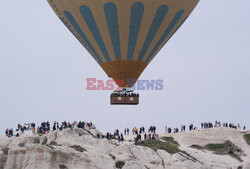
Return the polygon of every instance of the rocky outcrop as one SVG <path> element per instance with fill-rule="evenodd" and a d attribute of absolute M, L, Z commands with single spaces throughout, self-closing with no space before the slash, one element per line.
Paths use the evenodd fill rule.
<path fill-rule="evenodd" d="M 136 145 L 132 142 L 126 141 L 120 144 L 115 140 L 99 139 L 95 138 L 96 134 L 100 132 L 96 130 L 87 130 L 75 128 L 74 130 L 66 129 L 62 131 L 55 131 L 45 135 L 41 136 L 28 135 L 15 138 L 8 138 L 4 136 L 0 136 L 0 169 L 114 169 L 118 168 L 127 169 L 208 169 L 236 169 L 241 168 L 246 169 L 250 169 L 250 148 L 243 137 L 245 133 L 232 129 L 214 129 L 200 130 L 176 134 L 160 135 L 163 136 L 173 137 L 179 143 L 178 152 L 173 153 L 160 149 L 154 150 L 143 145 Z M 222 143 L 227 140 L 231 142 L 242 150 L 240 155 L 241 161 L 229 155 L 220 155 L 206 149 L 200 149 L 192 147 L 192 145 L 199 145 L 204 147 L 208 144 Z M 131 137 L 126 138 L 131 140 Z"/>

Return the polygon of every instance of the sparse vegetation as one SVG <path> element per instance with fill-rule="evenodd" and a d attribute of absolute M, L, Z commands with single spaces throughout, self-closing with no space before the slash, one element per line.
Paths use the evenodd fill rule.
<path fill-rule="evenodd" d="M 244 167 L 240 166 L 236 169 L 242 169 Z"/>
<path fill-rule="evenodd" d="M 25 147 L 25 143 L 19 143 L 18 146 L 21 147 Z"/>
<path fill-rule="evenodd" d="M 162 137 L 161 139 L 164 141 L 158 140 L 146 140 L 143 142 L 138 144 L 140 145 L 148 147 L 156 151 L 159 149 L 164 150 L 171 154 L 179 153 L 181 155 L 188 159 L 197 162 L 195 161 L 199 161 L 197 159 L 191 156 L 191 155 L 184 151 L 179 149 L 179 143 L 176 141 L 171 137 Z"/>
<path fill-rule="evenodd" d="M 122 168 L 125 164 L 125 162 L 123 161 L 118 161 L 114 164 L 116 164 L 116 168 L 121 169 L 122 169 Z"/>
<path fill-rule="evenodd" d="M 192 145 L 191 146 L 191 147 L 196 149 L 203 150 L 204 148 L 203 147 L 199 145 L 194 144 Z"/>
<path fill-rule="evenodd" d="M 238 154 L 230 154 L 230 156 L 240 161 L 240 162 L 244 162 L 243 161 Z"/>
<path fill-rule="evenodd" d="M 216 154 L 225 155 L 230 154 L 237 153 L 241 152 L 241 150 L 231 142 L 229 141 L 224 142 L 226 143 L 220 144 L 208 144 L 204 147 L 207 149 L 212 151 Z"/>
<path fill-rule="evenodd" d="M 74 145 L 69 147 L 77 151 L 81 152 L 88 151 L 86 149 L 78 145 Z"/>
<path fill-rule="evenodd" d="M 175 141 L 173 137 L 161 137 L 161 139 L 169 143 L 174 145 L 179 146 L 179 143 L 176 141 Z"/>
<path fill-rule="evenodd" d="M 49 145 L 54 146 L 58 146 L 57 142 L 53 141 L 49 143 L 51 144 Z"/>
<path fill-rule="evenodd" d="M 110 154 L 109 153 L 110 158 L 111 156 L 114 161 L 116 158 L 114 155 Z"/>
<path fill-rule="evenodd" d="M 2 149 L 3 154 L 8 155 L 9 148 L 7 147 Z"/>
<path fill-rule="evenodd" d="M 164 150 L 171 154 L 174 154 L 182 151 L 178 148 L 179 144 L 175 141 L 173 141 L 175 140 L 170 138 L 172 137 L 164 137 L 160 139 L 164 140 L 165 141 L 155 140 L 145 140 L 144 142 L 140 143 L 139 144 L 139 145 L 148 147 L 156 151 L 157 150 L 159 149 Z"/>
<path fill-rule="evenodd" d="M 209 150 L 215 153 L 215 154 L 224 155 L 229 155 L 234 158 L 242 162 L 242 160 L 239 155 L 242 153 L 242 150 L 240 149 L 231 142 L 229 141 L 224 142 L 226 143 L 218 144 L 207 144 L 207 145 L 203 147 L 198 145 L 193 145 L 190 147 L 198 149 L 204 149 Z"/>
<path fill-rule="evenodd" d="M 245 133 L 244 138 L 249 145 L 250 145 L 250 134 L 246 134 Z"/>
<path fill-rule="evenodd" d="M 36 139 L 35 137 L 33 143 L 36 144 L 40 144 L 40 139 L 36 137 Z"/>
<path fill-rule="evenodd" d="M 68 169 L 68 167 L 66 165 L 62 164 L 60 164 L 59 167 L 61 169 Z"/>
<path fill-rule="evenodd" d="M 43 140 L 42 145 L 45 145 L 46 144 L 48 140 L 46 136 Z"/>

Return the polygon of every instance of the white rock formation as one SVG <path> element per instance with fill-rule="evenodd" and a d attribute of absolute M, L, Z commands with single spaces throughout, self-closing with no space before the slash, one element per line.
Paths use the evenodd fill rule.
<path fill-rule="evenodd" d="M 75 128 L 74 130 L 66 129 L 62 131 L 55 131 L 42 136 L 26 135 L 16 137 L 8 138 L 4 136 L 0 136 L 0 169 L 115 169 L 118 163 L 125 162 L 121 169 L 208 169 L 250 169 L 250 147 L 243 138 L 244 133 L 234 129 L 224 128 L 217 128 L 173 134 L 160 135 L 172 137 L 180 144 L 180 149 L 187 154 L 181 152 L 172 154 L 162 150 L 155 151 L 147 147 L 135 145 L 131 142 L 126 141 L 120 144 L 114 140 L 110 141 L 106 139 L 98 139 L 92 136 L 98 134 L 98 130 L 90 130 L 91 134 L 86 130 Z M 191 148 L 190 146 L 194 144 L 204 146 L 211 143 L 223 143 L 229 140 L 243 151 L 240 157 L 243 161 L 240 161 L 228 155 L 217 155 L 210 151 Z M 126 139 L 132 139 L 131 136 Z"/>

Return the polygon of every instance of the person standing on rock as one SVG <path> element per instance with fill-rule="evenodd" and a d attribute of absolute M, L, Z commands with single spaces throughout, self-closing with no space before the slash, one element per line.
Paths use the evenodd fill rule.
<path fill-rule="evenodd" d="M 106 137 L 109 141 L 109 133 L 107 131 L 106 136 Z"/>
<path fill-rule="evenodd" d="M 151 133 L 149 133 L 148 138 L 149 136 L 149 140 L 151 140 Z"/>
<path fill-rule="evenodd" d="M 56 129 L 56 122 L 54 122 L 53 129 L 54 132 Z"/>
<path fill-rule="evenodd" d="M 32 133 L 35 134 L 35 128 L 32 128 Z"/>
<path fill-rule="evenodd" d="M 129 128 L 127 128 L 127 135 L 129 135 Z"/>
<path fill-rule="evenodd" d="M 9 129 L 7 128 L 5 132 L 5 133 L 8 138 L 9 134 Z"/>
<path fill-rule="evenodd" d="M 237 127 L 240 131 L 241 127 L 240 124 L 238 123 Z"/>
<path fill-rule="evenodd" d="M 152 138 L 152 140 L 155 140 L 155 135 L 153 133 Z"/>
<path fill-rule="evenodd" d="M 9 137 L 13 136 L 13 129 L 9 129 Z"/>
<path fill-rule="evenodd" d="M 124 137 L 122 133 L 121 134 L 121 140 L 122 144 L 124 140 Z"/>
<path fill-rule="evenodd" d="M 121 139 L 120 135 L 118 135 L 118 141 L 120 144 Z"/>
<path fill-rule="evenodd" d="M 124 135 L 126 135 L 126 131 L 127 131 L 125 127 L 124 131 Z"/>

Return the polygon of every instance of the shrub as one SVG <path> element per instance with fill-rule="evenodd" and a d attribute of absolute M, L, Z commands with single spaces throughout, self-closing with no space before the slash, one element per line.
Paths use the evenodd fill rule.
<path fill-rule="evenodd" d="M 250 145 L 250 134 L 246 134 L 245 133 L 244 138 L 249 145 Z"/>
<path fill-rule="evenodd" d="M 199 145 L 194 144 L 192 145 L 191 146 L 191 147 L 196 149 L 203 150 L 204 148 L 203 147 Z"/>
<path fill-rule="evenodd" d="M 81 152 L 88 151 L 86 149 L 78 145 L 74 145 L 69 147 L 77 151 Z"/>
<path fill-rule="evenodd" d="M 21 147 L 25 147 L 25 143 L 19 143 L 18 146 Z"/>
<path fill-rule="evenodd" d="M 49 143 L 51 144 L 49 145 L 56 146 L 58 145 L 57 142 L 53 141 Z"/>
<path fill-rule="evenodd" d="M 40 144 L 40 139 L 36 137 L 36 139 L 35 137 L 33 143 L 36 144 Z"/>
<path fill-rule="evenodd" d="M 7 147 L 2 149 L 3 153 L 3 154 L 8 155 L 9 148 Z"/>
<path fill-rule="evenodd" d="M 62 164 L 60 164 L 59 167 L 61 169 L 68 169 L 66 165 Z"/>
<path fill-rule="evenodd" d="M 46 136 L 43 140 L 42 145 L 45 145 L 46 144 L 48 140 Z"/>
<path fill-rule="evenodd" d="M 121 169 L 122 169 L 122 168 L 125 164 L 125 162 L 123 161 L 118 161 L 115 163 L 116 167 L 116 168 Z"/>

